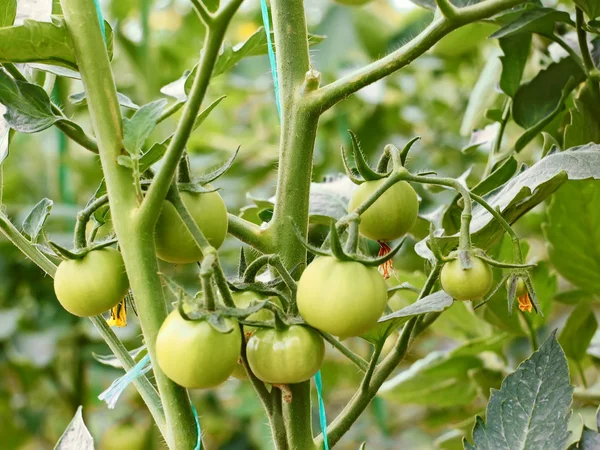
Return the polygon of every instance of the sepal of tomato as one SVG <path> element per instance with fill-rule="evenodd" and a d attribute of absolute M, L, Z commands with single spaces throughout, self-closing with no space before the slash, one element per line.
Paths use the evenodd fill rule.
<path fill-rule="evenodd" d="M 321 367 L 324 357 L 325 349 L 323 340 L 317 332 L 307 327 L 299 325 L 293 325 L 285 329 L 263 329 L 256 332 L 248 341 L 246 350 L 249 365 L 255 376 L 264 382 L 272 384 L 291 384 L 303 382 L 314 376 Z"/>
<path fill-rule="evenodd" d="M 59 301 L 65 309 L 76 316 L 87 317 L 98 315 L 116 306 L 125 296 L 129 288 L 129 284 L 122 256 L 117 250 L 108 247 L 97 250 L 92 250 L 80 259 L 66 260 L 61 262 L 57 269 L 54 280 L 54 290 Z"/>
<path fill-rule="evenodd" d="M 237 322 L 229 318 L 224 319 L 226 324 L 232 331 L 228 333 L 221 333 L 213 328 L 206 320 L 194 321 L 185 320 L 176 308 L 166 318 L 159 331 L 156 342 L 156 350 L 158 363 L 161 369 L 171 380 L 184 387 L 199 389 L 215 387 L 225 381 L 232 373 L 238 363 L 241 352 L 242 336 Z"/>
<path fill-rule="evenodd" d="M 376 268 L 366 266 L 360 263 L 352 261 L 341 261 L 333 257 L 326 256 L 317 258 L 306 268 L 299 281 L 297 295 L 297 305 L 300 313 L 306 322 L 315 328 L 342 338 L 361 335 L 376 325 L 384 310 L 387 302 L 387 287 L 383 278 Z"/>
<path fill-rule="evenodd" d="M 172 203 L 167 200 L 163 204 L 160 215 L 155 228 L 155 235 L 156 251 L 159 258 L 165 261 L 177 264 L 193 263 L 202 259 L 202 253 Z M 182 201 L 211 246 L 218 249 L 222 244 L 227 234 L 228 222 L 226 206 L 218 192 L 194 193 L 184 191 L 180 193 Z"/>

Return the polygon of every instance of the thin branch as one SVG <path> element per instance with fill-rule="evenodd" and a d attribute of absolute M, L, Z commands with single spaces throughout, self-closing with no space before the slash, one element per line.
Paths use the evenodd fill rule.
<path fill-rule="evenodd" d="M 181 118 L 163 159 L 163 164 L 154 179 L 139 210 L 140 219 L 142 223 L 153 225 L 157 219 L 162 205 L 175 174 L 180 159 L 191 134 L 197 116 L 205 96 L 226 30 L 230 20 L 243 0 L 233 0 L 216 14 L 211 26 L 207 31 L 199 65 L 188 100 L 185 104 Z"/>
<path fill-rule="evenodd" d="M 435 0 L 435 2 L 443 15 L 444 16 L 449 19 L 453 19 L 456 17 L 457 13 L 457 8 L 448 0 Z"/>
<path fill-rule="evenodd" d="M 83 248 L 87 245 L 86 236 L 86 226 L 89 220 L 96 210 L 108 203 L 108 195 L 105 194 L 95 200 L 88 206 L 77 214 L 77 219 L 74 231 L 74 242 L 76 248 Z"/>
<path fill-rule="evenodd" d="M 191 0 L 193 6 L 196 12 L 202 21 L 207 27 L 211 26 L 214 20 L 214 16 L 208 9 L 201 0 Z"/>
<path fill-rule="evenodd" d="M 245 243 L 263 253 L 273 253 L 274 250 L 270 242 L 271 240 L 268 230 L 263 230 L 257 225 L 239 217 L 230 213 L 228 215 L 228 233 Z"/>
<path fill-rule="evenodd" d="M 357 366 L 362 372 L 366 372 L 368 368 L 368 363 L 361 357 L 342 344 L 342 343 L 333 336 L 327 333 L 317 330 L 318 333 L 329 343 L 337 350 L 341 353 Z"/>
<path fill-rule="evenodd" d="M 522 3 L 522 0 L 488 0 L 477 4 L 462 8 L 456 10 L 455 16 L 451 19 L 443 17 L 434 21 L 412 40 L 399 49 L 392 53 L 308 95 L 305 100 L 315 111 L 322 113 L 353 93 L 389 75 L 407 65 L 424 53 L 447 34 L 460 26 L 483 19 Z"/>
<path fill-rule="evenodd" d="M 589 47 L 587 40 L 587 35 L 583 27 L 584 21 L 583 12 L 580 7 L 575 6 L 576 14 L 576 23 L 578 42 L 582 56 L 586 74 L 589 80 L 591 90 L 597 101 L 600 101 L 600 91 L 597 81 L 592 79 L 590 76 L 596 69 Z"/>

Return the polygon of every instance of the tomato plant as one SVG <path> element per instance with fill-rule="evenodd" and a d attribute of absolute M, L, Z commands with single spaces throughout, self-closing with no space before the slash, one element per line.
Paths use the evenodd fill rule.
<path fill-rule="evenodd" d="M 87 317 L 98 315 L 110 309 L 122 301 L 129 287 L 129 283 L 122 256 L 117 250 L 110 248 L 98 249 L 88 253 L 80 259 L 68 260 L 61 262 L 57 269 L 54 282 L 54 290 L 59 301 L 65 309 L 76 316 Z"/>
<path fill-rule="evenodd" d="M 260 380 L 272 384 L 287 384 L 300 383 L 313 377 L 322 365 L 325 351 L 323 340 L 314 330 L 304 326 L 292 326 L 286 329 L 265 329 L 257 331 L 249 340 L 246 351 L 249 365 L 252 371 Z"/>
<path fill-rule="evenodd" d="M 8 382 L 0 390 L 3 448 L 90 448 L 97 433 L 134 449 L 142 428 L 108 428 L 109 423 L 154 422 L 145 445 L 173 449 L 222 448 L 324 449 L 337 448 L 538 448 L 564 450 L 597 441 L 598 325 L 600 214 L 592 207 L 600 202 L 600 9 L 594 1 L 448 0 L 330 0 L 307 2 L 300 0 L 194 0 L 187 6 L 174 1 L 0 0 L 0 324 L 0 373 Z M 571 418 L 581 416 L 586 428 L 575 430 Z"/>
<path fill-rule="evenodd" d="M 221 333 L 213 328 L 207 321 L 197 321 L 185 320 L 178 310 L 172 311 L 162 325 L 157 337 L 156 345 L 158 362 L 161 368 L 168 377 L 180 385 L 188 388 L 201 389 L 213 387 L 222 383 L 230 376 L 237 364 L 240 356 L 241 340 L 241 333 L 235 321 L 227 320 L 227 324 L 232 330 L 228 333 Z"/>
<path fill-rule="evenodd" d="M 366 267 L 360 263 L 340 261 L 333 257 L 321 257 L 314 260 L 303 273 L 298 284 L 297 302 L 299 311 L 306 322 L 315 328 L 343 338 L 360 335 L 374 326 L 384 310 L 387 302 L 387 291 L 385 281 L 375 268 Z"/>

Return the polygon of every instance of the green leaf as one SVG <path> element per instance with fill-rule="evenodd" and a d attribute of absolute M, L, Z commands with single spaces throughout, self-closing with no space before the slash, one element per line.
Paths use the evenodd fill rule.
<path fill-rule="evenodd" d="M 142 106 L 131 118 L 123 118 L 123 143 L 126 150 L 132 155 L 137 155 L 141 153 L 144 144 L 146 140 L 154 130 L 158 120 L 167 103 L 167 99 L 161 99 Z"/>
<path fill-rule="evenodd" d="M 401 325 L 406 322 L 412 317 L 424 314 L 430 312 L 440 312 L 452 305 L 453 299 L 443 291 L 440 290 L 423 298 L 412 304 L 406 307 L 380 318 L 377 325 L 366 333 L 360 337 L 375 344 L 384 340 Z"/>
<path fill-rule="evenodd" d="M 514 97 L 520 85 L 522 77 L 529 54 L 531 45 L 532 38 L 531 34 L 523 35 L 509 36 L 499 39 L 499 43 L 504 55 L 500 57 L 502 64 L 502 72 L 499 84 L 501 90 L 510 97 Z"/>
<path fill-rule="evenodd" d="M 123 94 L 117 91 L 117 96 L 119 104 L 125 108 L 132 109 L 136 110 L 140 108 L 139 105 L 135 104 L 130 98 Z M 82 106 L 88 105 L 87 104 L 86 92 L 79 92 L 69 96 L 69 100 L 73 105 Z"/>
<path fill-rule="evenodd" d="M 522 363 L 515 372 L 507 376 L 499 391 L 493 391 L 486 412 L 486 423 L 478 416 L 473 433 L 474 446 L 465 442 L 465 448 L 475 450 L 536 450 L 561 449 L 565 447 L 569 434 L 566 427 L 571 414 L 570 407 L 572 400 L 573 388 L 570 383 L 567 361 L 554 332 L 531 357 Z"/>
<path fill-rule="evenodd" d="M 579 65 L 571 58 L 566 58 L 557 63 L 550 64 L 547 68 L 541 71 L 530 81 L 522 85 L 514 95 L 513 111 L 513 117 L 516 123 L 526 130 L 542 122 L 554 113 L 557 108 L 564 100 L 564 90 L 571 78 L 577 83 L 583 81 L 585 77 Z M 572 85 L 571 90 L 576 86 Z"/>
<path fill-rule="evenodd" d="M 118 155 L 117 160 L 118 164 L 122 166 L 133 170 L 135 166 L 135 165 L 131 157 L 126 155 Z"/>
<path fill-rule="evenodd" d="M 94 444 L 93 439 L 83 420 L 82 411 L 82 406 L 79 406 L 73 418 L 56 445 L 54 450 L 94 450 Z"/>
<path fill-rule="evenodd" d="M 23 222 L 22 227 L 23 234 L 28 237 L 31 242 L 36 242 L 39 235 L 49 215 L 53 205 L 53 201 L 46 198 L 44 198 L 33 207 Z"/>
<path fill-rule="evenodd" d="M 582 86 L 574 100 L 574 107 L 569 110 L 570 116 L 570 123 L 565 127 L 564 138 L 564 147 L 568 148 L 579 145 L 583 145 L 591 142 L 600 143 L 600 106 L 590 90 L 589 82 Z"/>
<path fill-rule="evenodd" d="M 555 195 L 548 209 L 548 220 L 543 227 L 544 233 L 548 243 L 550 260 L 558 272 L 577 287 L 592 293 L 600 293 L 600 244 L 600 210 L 590 206 L 600 204 L 600 181 L 588 180 L 590 181 L 570 181 L 560 190 Z"/>
<path fill-rule="evenodd" d="M 537 329 L 544 325 L 551 313 L 554 298 L 557 288 L 557 277 L 550 270 L 548 263 L 545 261 L 540 261 L 531 272 L 531 276 L 535 291 L 540 305 L 540 309 L 543 315 L 539 314 L 532 315 L 531 319 L 533 326 Z"/>
<path fill-rule="evenodd" d="M 576 448 L 580 450 L 597 450 L 600 446 L 600 433 L 597 431 L 591 429 L 584 425 L 582 432 L 582 437 Z"/>
<path fill-rule="evenodd" d="M 0 28 L 12 26 L 16 17 L 17 7 L 17 0 L 0 0 Z"/>
<path fill-rule="evenodd" d="M 576 5 L 584 11 L 590 20 L 593 20 L 600 16 L 600 3 L 596 0 L 572 0 Z"/>
<path fill-rule="evenodd" d="M 555 23 L 559 22 L 574 25 L 568 13 L 564 11 L 559 11 L 552 8 L 537 8 L 533 9 L 525 10 L 517 19 L 505 25 L 490 36 L 490 38 L 500 38 L 517 35 L 525 32 L 530 33 L 549 34 L 553 33 Z"/>
<path fill-rule="evenodd" d="M 600 144 L 589 144 L 558 153 L 548 155 L 528 169 L 523 171 L 504 185 L 485 196 L 486 201 L 494 208 L 499 208 L 504 218 L 510 223 L 514 222 L 525 213 L 546 199 L 560 187 L 567 179 L 577 180 L 594 179 L 600 179 Z M 473 210 L 473 216 L 470 229 L 473 242 L 476 246 L 485 250 L 490 248 L 505 231 L 484 208 L 475 203 Z M 437 241 L 443 252 L 448 253 L 458 245 L 458 234 L 439 237 Z M 428 237 L 415 245 L 416 253 L 423 258 L 428 259 L 433 255 L 427 246 Z"/>
<path fill-rule="evenodd" d="M 159 161 L 164 155 L 170 142 L 173 138 L 173 134 L 160 143 L 156 143 L 146 152 L 140 157 L 139 166 L 140 173 L 142 173 L 149 169 L 152 165 Z M 225 97 L 225 95 L 217 99 L 197 115 L 192 130 L 197 129 L 204 121 L 212 111 Z"/>
<path fill-rule="evenodd" d="M 312 221 L 316 223 L 329 224 L 331 218 L 337 220 L 346 215 L 349 202 L 352 194 L 356 188 L 355 184 L 351 182 L 347 176 L 339 176 L 339 177 L 327 180 L 322 183 L 311 183 L 310 189 L 309 212 Z"/>
<path fill-rule="evenodd" d="M 579 303 L 574 309 L 573 309 L 559 335 L 558 340 L 567 357 L 572 359 L 578 361 L 584 358 L 588 347 L 596 331 L 598 324 L 591 306 L 589 302 Z"/>

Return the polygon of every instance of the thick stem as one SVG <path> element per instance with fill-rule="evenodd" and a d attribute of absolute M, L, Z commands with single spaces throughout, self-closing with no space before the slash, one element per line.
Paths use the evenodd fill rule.
<path fill-rule="evenodd" d="M 292 384 L 288 386 L 291 392 L 292 398 L 290 403 L 283 402 L 283 416 L 285 424 L 289 449 L 316 450 L 313 440 L 312 429 L 312 416 L 310 390 L 310 381 L 297 384 Z"/>
<path fill-rule="evenodd" d="M 100 28 L 94 3 L 87 0 L 61 0 L 65 20 L 72 39 L 79 69 L 86 92 L 91 119 L 97 139 L 102 167 L 106 182 L 112 219 L 120 245 L 132 290 L 135 298 L 140 323 L 151 360 L 167 423 L 167 441 L 170 447 L 176 449 L 194 448 L 197 439 L 195 421 L 186 390 L 175 384 L 161 371 L 156 359 L 155 345 L 158 332 L 167 312 L 164 293 L 159 277 L 152 229 L 141 225 L 137 212 L 137 201 L 135 191 L 131 189 L 132 177 L 130 170 L 118 164 L 117 157 L 124 153 L 122 143 L 121 115 L 110 64 Z"/>

